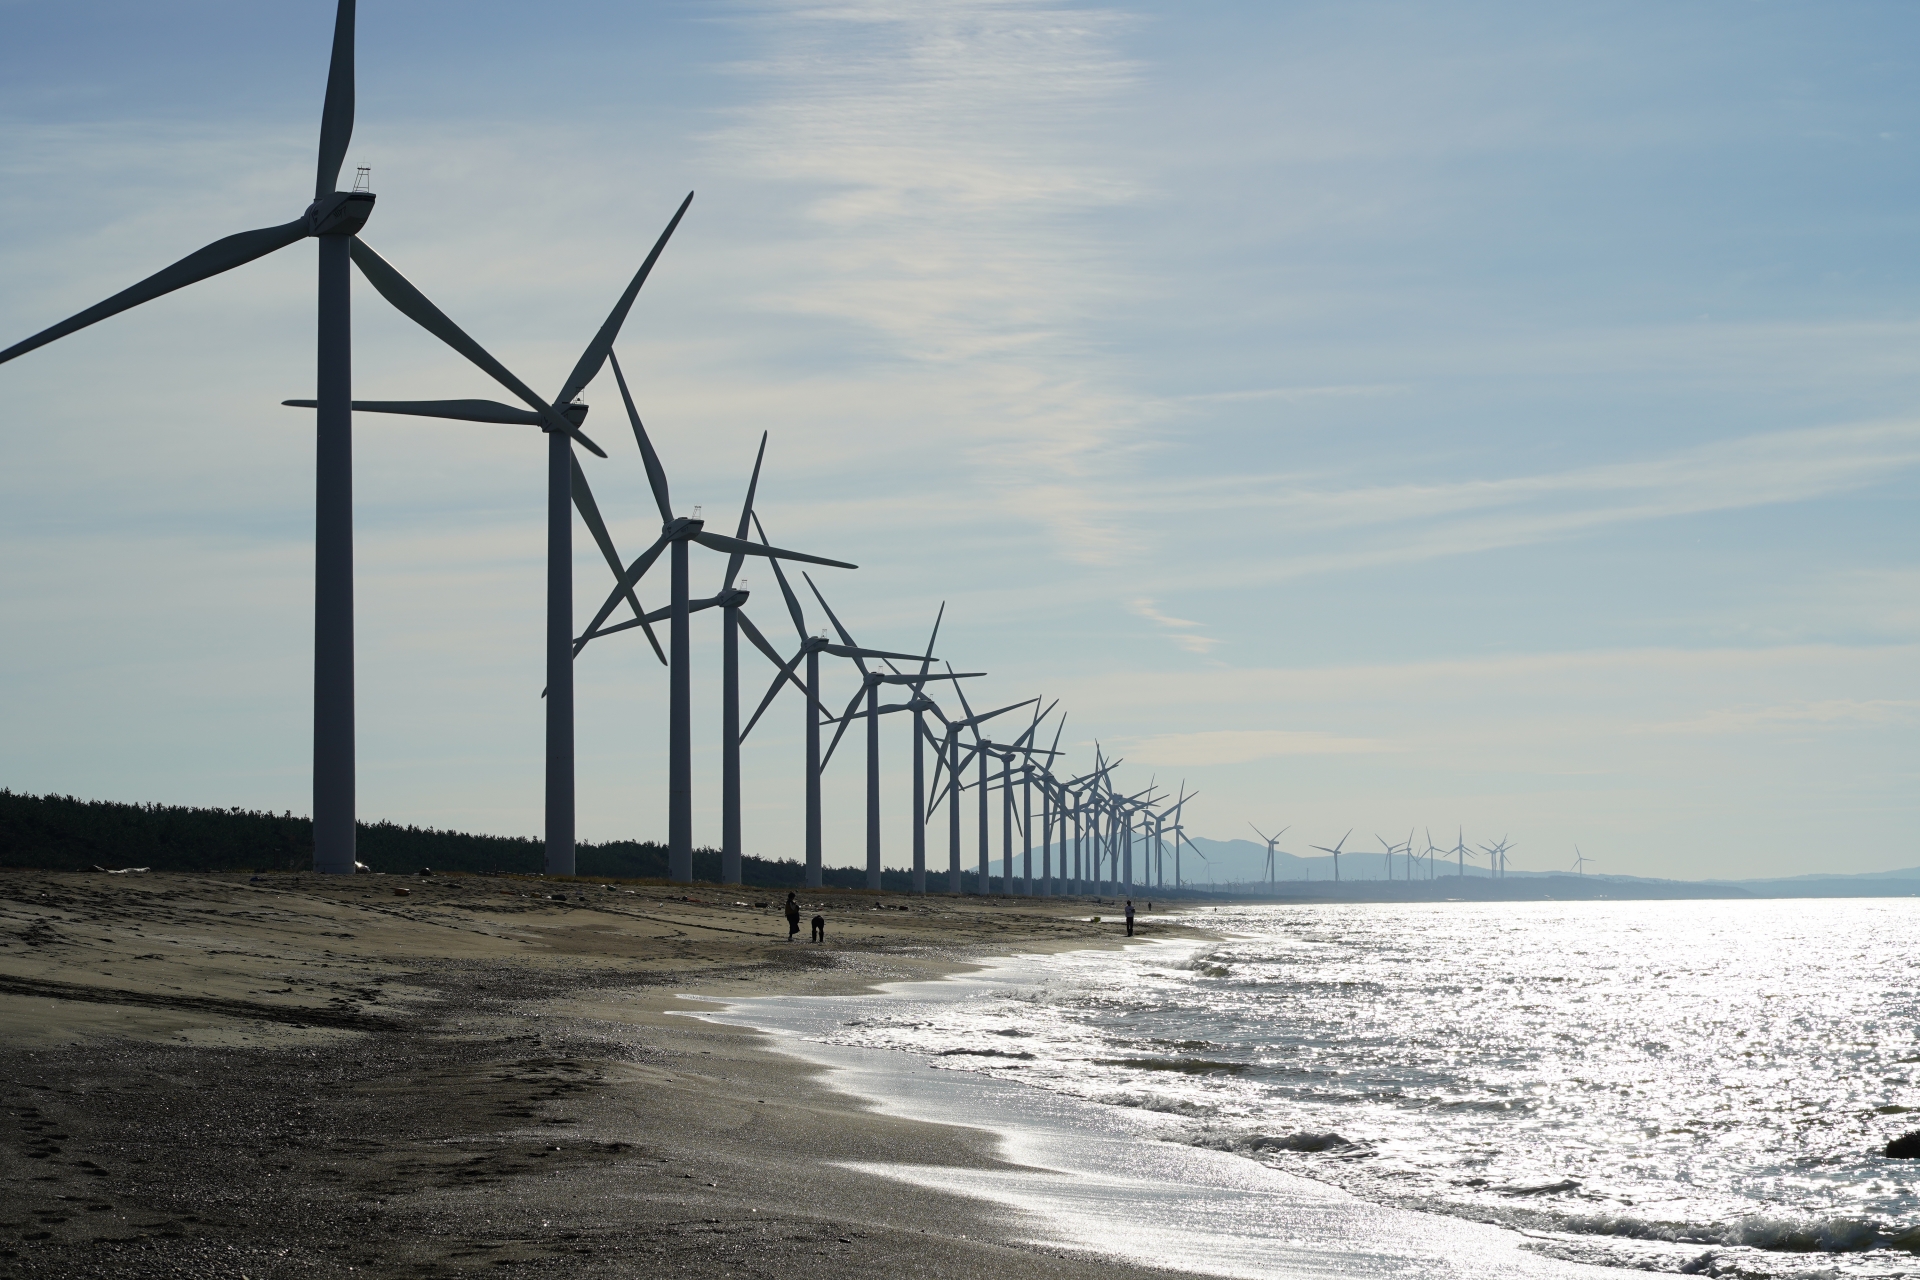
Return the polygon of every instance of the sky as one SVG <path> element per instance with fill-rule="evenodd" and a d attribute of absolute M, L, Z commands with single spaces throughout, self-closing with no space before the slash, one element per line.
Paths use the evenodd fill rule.
<path fill-rule="evenodd" d="M 1920 11 L 1901 3 L 1318 4 L 699 3 L 362 0 L 352 166 L 369 166 L 379 203 L 363 237 L 543 395 L 557 388 L 681 197 L 697 194 L 617 348 L 670 478 L 676 511 L 732 525 L 761 432 L 770 433 L 758 508 L 775 543 L 860 564 L 814 577 L 860 644 L 919 650 L 944 601 L 938 656 L 972 672 L 972 706 L 1059 698 L 1067 769 L 1118 755 L 1121 787 L 1197 788 L 1188 830 L 1222 840 L 1288 825 L 1285 849 L 1419 826 L 1511 843 L 1511 866 L 1645 875 L 1764 876 L 1919 865 L 1920 567 L 1913 550 L 1920 444 Z M 27 792 L 306 812 L 310 797 L 312 418 L 277 402 L 312 393 L 313 246 L 306 242 L 0 367 L 0 785 Z M 295 218 L 308 202 L 333 10 L 324 0 L 0 0 L 0 345 L 38 330 L 221 235 Z M 534 429 L 360 416 L 354 437 L 361 818 L 532 836 L 541 824 L 544 445 Z M 664 838 L 666 673 L 631 633 L 593 644 L 578 661 L 581 838 Z M 355 283 L 355 394 L 368 398 L 500 397 L 488 380 Z M 799 856 L 801 705 L 786 694 L 746 743 L 746 851 Z M 582 462 L 625 555 L 644 549 L 659 525 L 610 375 L 590 386 L 588 430 L 613 456 Z M 718 619 L 695 622 L 695 840 L 718 841 Z M 864 861 L 861 754 L 849 741 L 826 770 L 827 862 Z M 907 725 L 885 722 L 886 864 L 908 860 Z M 770 574 L 748 566 L 749 614 L 782 649 L 798 642 Z M 584 623 L 610 575 L 579 531 L 575 598 Z M 773 668 L 749 657 L 746 698 L 757 703 Z M 716 582 L 725 558 L 699 553 L 695 592 Z M 851 697 L 854 673 L 832 662 L 828 701 Z"/>

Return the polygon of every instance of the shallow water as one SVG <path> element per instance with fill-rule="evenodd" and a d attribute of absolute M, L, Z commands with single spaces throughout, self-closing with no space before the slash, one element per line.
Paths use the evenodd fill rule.
<path fill-rule="evenodd" d="M 964 982 L 839 1003 L 803 1035 L 844 1048 L 896 1050 L 939 1069 L 1000 1078 L 1090 1103 L 1157 1115 L 1155 1135 L 1329 1182 L 1368 1202 L 1502 1224 L 1539 1238 L 1528 1246 L 1585 1261 L 1726 1275 L 1920 1275 L 1920 1165 L 1879 1157 L 1887 1138 L 1919 1127 L 1920 1024 L 1912 974 L 1920 903 L 1829 900 L 1679 903 L 1457 904 L 1225 908 L 1202 916 L 1231 940 L 1035 958 Z"/>

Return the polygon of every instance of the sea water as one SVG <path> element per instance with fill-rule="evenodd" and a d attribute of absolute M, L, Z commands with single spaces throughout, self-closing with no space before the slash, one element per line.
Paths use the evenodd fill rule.
<path fill-rule="evenodd" d="M 1920 1275 L 1920 1163 L 1884 1159 L 1885 1142 L 1920 1125 L 1920 1007 L 1913 977 L 1920 904 L 1906 900 L 1223 907 L 1187 914 L 1221 939 L 1069 953 L 1003 964 L 960 983 L 920 984 L 884 996 L 826 1001 L 786 1026 L 824 1049 L 887 1053 L 915 1066 L 1008 1082 L 1076 1106 L 1082 1128 L 1106 1111 L 1154 1118 L 1135 1133 L 1319 1181 L 1373 1205 L 1501 1226 L 1538 1254 L 1581 1263 L 1721 1275 Z"/>

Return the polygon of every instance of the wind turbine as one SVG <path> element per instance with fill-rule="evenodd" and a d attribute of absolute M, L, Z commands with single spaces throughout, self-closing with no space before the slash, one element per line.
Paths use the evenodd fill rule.
<path fill-rule="evenodd" d="M 1270 838 L 1257 827 L 1249 824 L 1266 844 L 1266 859 L 1265 868 L 1267 880 L 1271 889 L 1275 881 L 1276 865 L 1276 846 L 1278 840 L 1291 826 L 1282 827 Z"/>
<path fill-rule="evenodd" d="M 1042 722 L 1058 704 L 1057 700 L 1038 712 L 1029 727 L 1010 743 L 999 743 L 983 738 L 976 742 L 974 753 L 980 764 L 982 850 L 985 855 L 987 840 L 987 793 L 991 787 L 986 764 L 990 758 L 1000 760 L 999 789 L 1002 795 L 1002 849 L 1003 891 L 1010 896 L 1014 894 L 1012 870 L 1013 833 L 1017 824 L 1025 837 L 1027 824 L 1018 821 L 1013 796 L 1013 758 L 1026 752 L 1028 742 Z M 1027 892 L 1031 892 L 1030 857 L 1030 839 L 1028 845 Z M 1038 698 L 1032 700 L 1037 707 Z"/>
<path fill-rule="evenodd" d="M 1016 807 L 1013 800 L 1013 760 L 1015 753 L 1010 744 L 985 739 L 975 748 L 982 761 L 997 760 L 1000 766 L 998 788 L 1001 794 L 1001 870 L 1002 892 L 1009 896 L 1016 894 L 1012 872 L 1013 833 L 1016 822 Z M 986 809 L 984 795 L 992 789 L 987 771 L 983 769 L 981 780 L 983 791 L 983 822 Z"/>
<path fill-rule="evenodd" d="M 602 458 L 606 454 L 579 430 L 588 409 L 575 398 L 612 359 L 623 400 L 639 434 L 639 419 L 611 348 L 638 293 L 692 200 L 688 194 L 549 406 L 539 398 L 393 268 L 361 245 L 353 254 L 369 280 L 392 305 L 534 406 L 525 410 L 487 400 L 354 401 L 355 411 L 493 423 L 539 425 L 548 435 L 548 542 L 546 636 L 546 682 L 545 873 L 570 877 L 575 871 L 575 758 L 573 665 L 572 510 L 576 506 L 617 577 L 621 562 L 571 447 L 576 439 Z M 625 598 L 643 626 L 647 617 L 631 590 Z M 550 425 L 556 408 L 572 430 L 563 433 Z M 316 408 L 315 400 L 287 400 L 288 406 Z M 658 641 L 649 625 L 646 631 L 658 654 Z"/>
<path fill-rule="evenodd" d="M 1053 836 L 1055 809 L 1058 781 L 1052 774 L 1052 764 L 1059 756 L 1058 744 L 1064 730 L 1067 714 L 1063 713 L 1054 738 L 1047 752 L 1047 764 L 1040 769 L 1043 803 L 1042 849 L 1042 894 L 1050 897 L 1062 890 L 1054 875 Z M 1059 881 L 1064 881 L 1064 849 L 1061 861 Z M 1064 831 L 1064 809 L 1060 809 L 1061 827 Z"/>
<path fill-rule="evenodd" d="M 822 653 L 845 658 L 919 661 L 920 655 L 865 649 L 829 642 L 824 635 L 809 635 L 801 606 L 785 577 L 777 558 L 771 562 L 799 639 L 799 648 L 780 670 L 741 737 L 749 734 L 803 659 L 806 663 L 805 750 L 805 871 L 807 888 L 819 888 L 823 881 L 820 779 L 821 773 L 820 725 L 832 719 L 820 703 L 819 658 Z M 767 537 L 757 514 L 752 518 L 764 545 Z"/>
<path fill-rule="evenodd" d="M 1175 889 L 1182 887 L 1183 881 L 1181 858 L 1181 849 L 1183 844 L 1202 857 L 1203 862 L 1209 861 L 1184 834 L 1183 808 L 1185 804 L 1196 798 L 1199 792 L 1185 793 L 1184 779 L 1180 782 L 1177 802 L 1166 812 L 1167 824 L 1174 831 L 1175 877 Z"/>
<path fill-rule="evenodd" d="M 1390 844 L 1376 834 L 1376 840 L 1383 845 L 1387 880 L 1392 881 L 1392 855 L 1400 849 L 1398 844 Z"/>
<path fill-rule="evenodd" d="M 1093 808 L 1091 827 L 1091 843 L 1097 882 L 1101 894 L 1113 892 L 1120 883 L 1120 851 L 1118 841 L 1118 812 L 1121 799 L 1113 787 L 1112 776 L 1124 757 L 1102 762 L 1098 787 L 1092 794 Z M 1098 878 L 1103 855 L 1105 860 L 1105 879 Z"/>
<path fill-rule="evenodd" d="M 1176 857 L 1176 881 L 1178 881 L 1178 867 L 1179 851 L 1182 844 L 1201 858 L 1203 863 L 1208 866 L 1209 874 L 1209 883 L 1211 883 L 1211 875 L 1210 860 L 1184 832 L 1184 825 L 1178 823 L 1174 826 Z M 1189 801 L 1194 796 L 1188 796 Z"/>
<path fill-rule="evenodd" d="M 983 736 L 979 726 L 1003 713 L 1030 705 L 1038 707 L 1039 699 L 1030 699 L 983 714 L 974 714 L 959 680 L 969 673 L 953 673 L 950 664 L 947 674 L 966 714 L 961 720 L 949 719 L 923 694 L 924 706 L 942 719 L 946 732 L 939 738 L 925 730 L 925 740 L 936 749 L 934 791 L 928 802 L 928 815 L 944 798 L 948 803 L 951 892 L 961 892 L 959 795 L 973 789 L 979 797 L 979 893 L 990 893 L 992 881 L 989 800 L 996 783 L 989 773 L 989 762 L 1000 761 L 998 784 L 1002 802 L 1004 892 L 1012 893 L 1013 828 L 1019 825 L 1025 841 L 1024 892 L 1034 893 L 1031 871 L 1032 789 L 1037 782 L 1042 792 L 1042 824 L 1050 832 L 1053 797 L 1062 788 L 1046 767 L 1035 763 L 1037 757 L 1056 758 L 1064 718 L 1049 749 L 1031 745 L 1037 730 L 1058 703 L 1037 710 L 1030 726 L 1010 743 L 997 743 Z M 1013 795 L 1016 756 L 1026 813 L 1017 815 Z M 970 785 L 962 777 L 968 764 L 978 764 L 978 780 Z M 970 730 L 975 740 L 963 757 L 961 736 Z M 934 677 L 908 675 L 889 678 L 908 684 Z M 878 714 L 912 707 L 913 703 L 878 708 Z M 1043 880 L 1051 874 L 1043 853 Z M 842 722 L 868 713 L 854 713 L 850 710 Z M 940 792 L 942 772 L 946 775 L 945 793 Z M 1066 819 L 1063 799 L 1061 822 L 1063 833 Z M 1066 872 L 1063 845 L 1061 871 Z"/>
<path fill-rule="evenodd" d="M 1120 761 L 1107 761 L 1097 739 L 1095 745 L 1095 767 L 1089 774 L 1078 780 L 1080 799 L 1076 807 L 1076 822 L 1085 844 L 1085 892 L 1100 896 L 1108 892 L 1109 880 L 1102 877 L 1103 859 L 1109 852 L 1109 836 L 1106 830 L 1110 818 L 1113 799 L 1111 774 Z M 1109 875 L 1116 875 L 1109 857 L 1106 864 Z"/>
<path fill-rule="evenodd" d="M 312 237 L 318 240 L 313 776 L 314 870 L 349 875 L 356 867 L 352 517 L 350 245 L 371 214 L 376 197 L 357 180 L 351 192 L 337 189 L 354 121 L 354 0 L 338 0 L 320 134 L 313 200 L 298 218 L 277 226 L 238 233 L 213 242 L 113 296 L 1 351 L 0 365 L 117 314 Z"/>
<path fill-rule="evenodd" d="M 750 641 L 778 669 L 786 662 L 745 613 L 744 606 L 750 597 L 739 574 L 746 552 L 732 551 L 721 590 L 709 599 L 688 602 L 689 613 L 719 606 L 723 616 L 722 768 L 722 819 L 721 882 L 738 885 L 742 879 L 742 847 L 740 747 L 744 736 L 740 727 L 738 636 L 743 629 Z M 674 610 L 669 606 L 621 623 L 590 630 L 575 642 L 575 656 L 593 639 L 642 626 L 657 653 L 665 660 L 649 623 L 671 619 Z M 745 542 L 749 533 L 768 436 L 763 432 L 738 522 L 736 541 Z M 617 578 L 625 573 L 609 542 L 602 547 Z M 659 465 L 642 429 L 636 436 L 642 443 L 643 462 L 650 457 Z M 789 675 L 792 684 L 805 690 L 796 676 Z M 639 603 L 629 600 L 637 611 Z"/>
<path fill-rule="evenodd" d="M 1346 838 L 1350 837 L 1351 829 L 1337 843 L 1335 847 L 1330 848 L 1323 846 L 1313 845 L 1312 847 L 1331 854 L 1334 860 L 1335 882 L 1340 881 L 1339 856 Z"/>
<path fill-rule="evenodd" d="M 963 762 L 961 758 L 960 734 L 964 729 L 973 731 L 976 745 L 968 760 L 979 753 L 984 741 L 979 731 L 980 725 L 1004 713 L 1038 702 L 1037 697 L 981 714 L 972 713 L 963 688 L 956 679 L 954 687 L 967 716 L 959 721 L 948 720 L 935 775 L 936 795 L 931 803 L 937 806 L 940 769 L 944 764 L 947 774 L 947 798 L 949 810 L 950 846 L 949 891 L 957 894 L 962 892 L 960 795 L 966 788 L 962 780 Z M 978 892 L 984 896 L 990 892 L 985 760 L 982 754 L 981 765 Z"/>
<path fill-rule="evenodd" d="M 1584 875 L 1584 866 L 1592 860 L 1585 857 L 1581 852 L 1578 845 L 1576 845 L 1576 856 L 1572 868 L 1578 875 Z"/>
<path fill-rule="evenodd" d="M 778 564 L 783 559 L 852 569 L 852 564 L 770 546 L 762 530 L 760 543 L 707 532 L 700 517 L 674 517 L 666 475 L 621 378 L 621 389 L 662 525 L 659 538 L 618 576 L 618 582 L 577 643 L 582 646 L 601 632 L 601 626 L 631 593 L 633 588 L 666 549 L 671 548 L 668 866 L 669 878 L 684 883 L 692 880 L 692 786 L 689 543 L 696 543 L 734 557 L 752 555 L 770 559 L 792 611 L 798 609 Z M 751 514 L 755 527 L 759 528 L 758 514 Z"/>
<path fill-rule="evenodd" d="M 1018 754 L 1022 760 L 1020 768 L 1022 791 L 1020 823 L 1022 830 L 1023 852 L 1022 875 L 1025 896 L 1036 896 L 1038 892 L 1033 874 L 1033 846 L 1032 793 L 1036 768 L 1034 757 L 1044 754 L 1050 761 L 1058 752 L 1051 749 L 1039 749 L 1031 745 L 1042 722 L 1058 704 L 1057 699 L 1045 712 L 1036 716 L 1033 723 L 1012 748 L 1009 755 Z M 1060 734 L 1056 731 L 1055 747 Z M 1043 806 L 1045 802 L 1045 790 L 1043 785 Z"/>
<path fill-rule="evenodd" d="M 1083 841 L 1086 834 L 1091 795 L 1096 788 L 1101 772 L 1097 770 L 1060 784 L 1062 806 L 1062 872 L 1066 872 L 1065 849 L 1067 820 L 1072 820 L 1073 860 L 1070 892 L 1076 895 L 1089 893 L 1087 867 L 1083 860 Z"/>
<path fill-rule="evenodd" d="M 1095 768 L 1066 785 L 1076 799 L 1073 808 L 1076 893 L 1083 895 L 1098 893 L 1098 885 L 1096 855 L 1098 799 L 1105 775 L 1101 752 L 1096 741 Z"/>
<path fill-rule="evenodd" d="M 1135 845 L 1135 833 L 1139 833 L 1141 877 L 1139 883 L 1140 889 L 1152 889 L 1154 885 L 1154 846 L 1146 843 L 1146 834 L 1160 802 L 1155 793 L 1161 789 L 1154 784 L 1154 779 L 1148 779 L 1145 790 L 1127 797 L 1127 850 L 1131 851 Z"/>
<path fill-rule="evenodd" d="M 1065 714 L 1056 729 L 1056 734 L 1048 753 L 1048 764 L 1037 769 L 1043 804 L 1042 829 L 1042 865 L 1041 892 L 1045 897 L 1065 893 L 1066 869 L 1064 837 L 1066 822 L 1066 795 L 1060 780 L 1052 773 L 1051 764 L 1059 756 L 1058 745 L 1066 718 Z M 1056 825 L 1061 835 L 1057 876 L 1054 862 Z"/>
<path fill-rule="evenodd" d="M 821 761 L 822 770 L 830 760 L 848 724 L 855 719 L 866 719 L 866 817 L 868 888 L 877 892 L 882 886 L 879 717 L 895 711 L 913 712 L 913 799 L 911 820 L 913 848 L 912 892 L 926 893 L 924 741 L 930 738 L 923 719 L 928 708 L 938 709 L 922 688 L 929 680 L 971 678 L 985 673 L 932 674 L 928 671 L 944 612 L 943 602 L 916 675 L 903 674 L 895 668 L 887 672 L 870 669 L 857 653 L 853 659 L 862 676 L 861 684 L 838 721 L 838 727 Z M 808 576 L 807 581 L 844 645 L 857 649 L 856 643 Z M 887 684 L 906 685 L 910 691 L 908 702 L 882 707 L 878 701 L 880 688 Z M 862 699 L 868 704 L 864 711 L 855 711 Z"/>
<path fill-rule="evenodd" d="M 1096 739 L 1096 767 L 1085 795 L 1087 855 L 1091 891 L 1097 896 L 1106 896 L 1118 878 L 1117 860 L 1113 843 L 1112 821 L 1115 798 L 1111 775 L 1121 760 L 1107 761 L 1100 745 Z"/>

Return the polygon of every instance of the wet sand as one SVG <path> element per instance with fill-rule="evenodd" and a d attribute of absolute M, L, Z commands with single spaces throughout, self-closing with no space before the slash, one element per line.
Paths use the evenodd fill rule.
<path fill-rule="evenodd" d="M 806 915 L 826 915 L 828 943 L 785 942 L 784 893 L 491 877 L 122 875 L 2 871 L 0 887 L 0 1275 L 249 1277 L 503 1274 L 1087 1277 L 1167 1274 L 1013 1240 L 1016 1211 L 840 1166 L 838 1162 L 1005 1168 L 983 1132 L 873 1114 L 754 1031 L 672 1014 L 698 1007 L 684 996 L 822 994 L 953 971 L 986 954 L 1119 944 L 1120 926 L 1083 920 L 1104 909 L 1081 900 L 976 900 L 832 892 L 801 895 Z M 1166 938 L 1186 931 L 1156 916 L 1141 933 Z"/>

